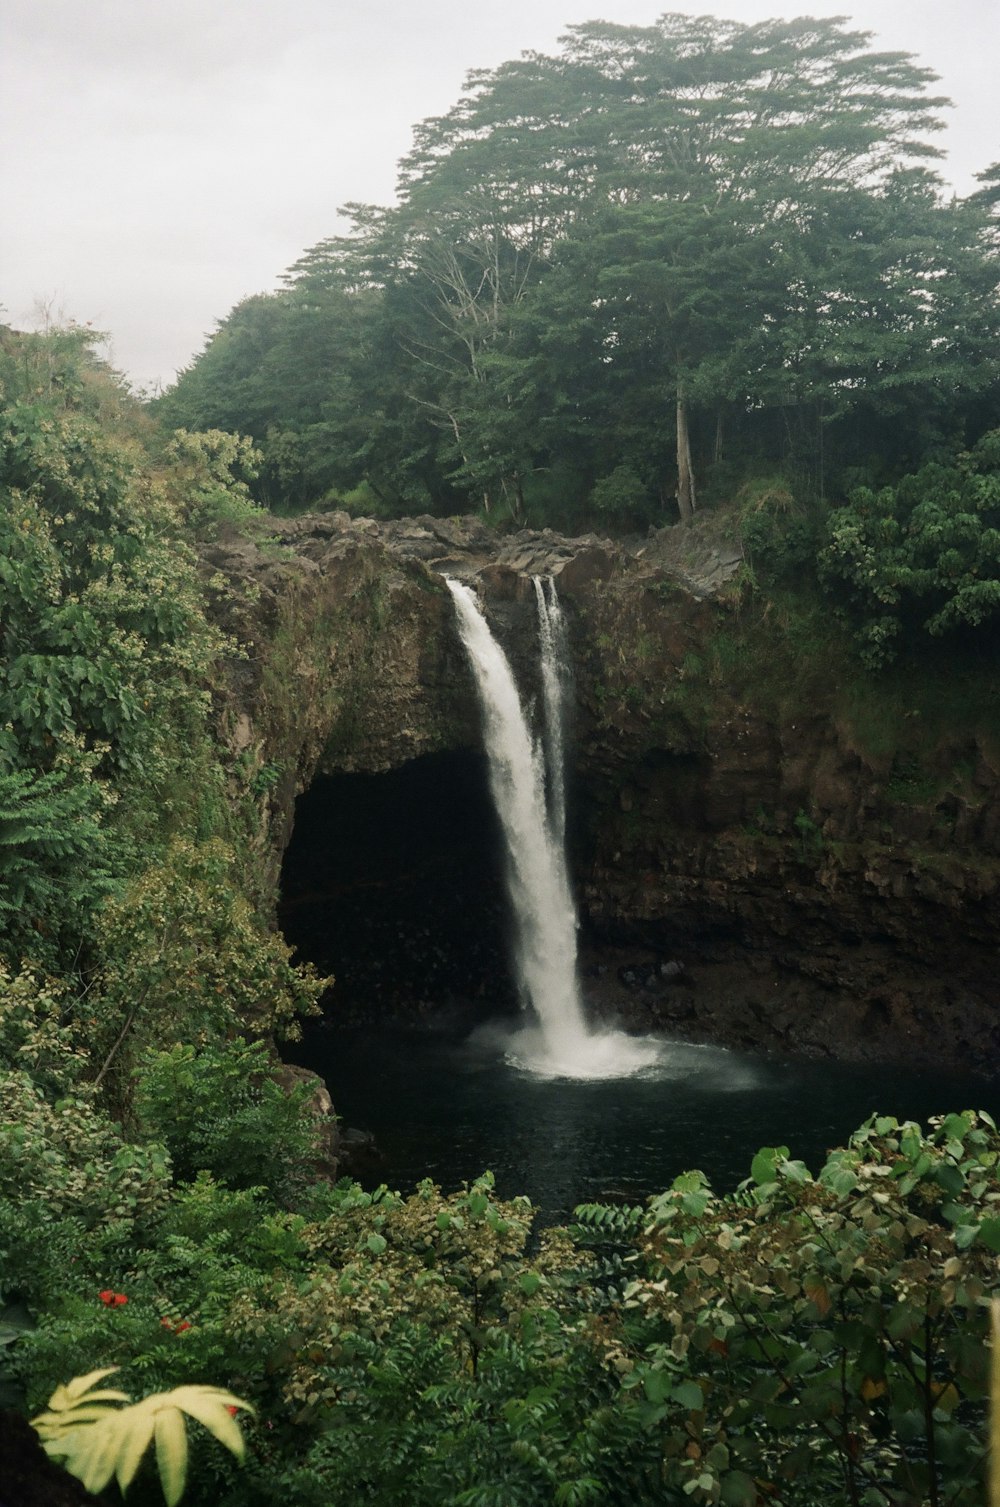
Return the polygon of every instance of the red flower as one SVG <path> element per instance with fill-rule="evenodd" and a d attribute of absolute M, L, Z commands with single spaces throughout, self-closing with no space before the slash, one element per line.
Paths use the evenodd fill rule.
<path fill-rule="evenodd" d="M 174 1328 L 174 1334 L 180 1334 L 192 1327 L 190 1323 L 186 1321 L 183 1321 Z"/>
<path fill-rule="evenodd" d="M 110 1289 L 104 1289 L 98 1295 L 99 1299 L 105 1306 L 112 1307 L 124 1306 L 128 1301 L 127 1295 L 117 1293 Z"/>

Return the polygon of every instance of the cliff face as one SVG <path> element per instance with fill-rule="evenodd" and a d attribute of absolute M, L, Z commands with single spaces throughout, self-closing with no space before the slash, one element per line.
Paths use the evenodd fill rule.
<path fill-rule="evenodd" d="M 608 1010 L 633 1021 L 750 1045 L 987 1068 L 1000 1050 L 992 988 L 1000 933 L 1000 747 L 967 731 L 914 741 L 907 711 L 887 710 L 873 730 L 871 708 L 852 703 L 850 664 L 819 666 L 739 594 L 739 551 L 706 533 L 672 529 L 628 547 L 527 532 L 500 540 L 469 521 L 420 519 L 380 525 L 338 514 L 277 524 L 271 543 L 216 545 L 206 559 L 216 576 L 218 612 L 242 646 L 219 717 L 237 774 L 257 800 L 261 894 L 275 890 L 298 795 L 321 776 L 396 771 L 427 755 L 480 748 L 475 692 L 458 639 L 444 576 L 475 581 L 524 686 L 537 674 L 532 574 L 554 574 L 571 628 L 576 668 L 574 863 L 588 948 L 595 948 L 593 993 Z"/>

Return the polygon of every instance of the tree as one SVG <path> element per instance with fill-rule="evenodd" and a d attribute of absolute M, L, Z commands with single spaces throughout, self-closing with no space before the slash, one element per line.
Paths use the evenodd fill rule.
<path fill-rule="evenodd" d="M 678 507 L 685 518 L 694 510 L 688 409 L 737 387 L 733 346 L 744 347 L 773 320 L 782 248 L 821 202 L 882 180 L 899 161 L 935 155 L 919 136 L 940 126 L 935 111 L 944 101 L 923 94 L 932 76 L 900 54 L 866 53 L 867 34 L 844 31 L 839 21 L 764 22 L 751 26 L 668 13 L 654 27 L 634 28 L 595 23 L 571 28 L 560 58 L 533 56 L 472 77 L 467 93 L 450 114 L 419 129 L 417 149 L 404 166 L 404 217 L 420 202 L 434 202 L 445 225 L 458 188 L 486 164 L 491 194 L 462 207 L 484 236 L 500 202 L 507 240 L 520 236 L 533 255 L 552 259 L 561 240 L 585 249 L 596 274 L 588 282 L 594 317 L 604 324 L 605 361 L 627 358 L 631 333 L 642 347 L 659 339 L 661 404 L 669 393 L 675 416 Z M 754 375 L 742 361 L 745 389 Z"/>
<path fill-rule="evenodd" d="M 868 51 L 869 36 L 835 19 L 738 23 L 669 13 L 649 28 L 590 23 L 571 28 L 556 55 L 532 54 L 471 76 L 453 109 L 416 127 L 414 148 L 401 166 L 399 203 L 391 209 L 352 205 L 353 233 L 321 243 L 291 269 L 285 294 L 235 312 L 162 408 L 200 426 L 221 424 L 228 397 L 185 413 L 187 396 L 233 382 L 240 395 L 230 422 L 264 446 L 266 486 L 296 504 L 365 483 L 383 510 L 491 508 L 504 499 L 516 519 L 562 495 L 567 523 L 595 487 L 621 501 L 623 477 L 637 478 L 642 505 L 675 497 L 682 518 L 692 517 L 703 455 L 721 456 L 727 427 L 752 446 L 811 467 L 821 496 L 830 470 L 881 450 L 897 468 L 969 427 L 972 440 L 994 421 L 993 359 L 998 317 L 993 179 L 965 202 L 946 203 L 928 166 L 944 100 L 927 92 L 934 75 L 901 53 Z M 243 359 L 262 329 L 265 337 L 251 370 Z"/>

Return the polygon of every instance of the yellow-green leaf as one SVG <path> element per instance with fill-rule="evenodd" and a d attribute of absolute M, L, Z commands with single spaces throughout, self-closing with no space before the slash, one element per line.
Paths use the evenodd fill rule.
<path fill-rule="evenodd" d="M 123 1411 L 119 1418 L 121 1432 L 116 1465 L 116 1474 L 119 1487 L 124 1492 L 133 1479 L 143 1455 L 148 1447 L 152 1437 L 156 1415 L 155 1411 L 142 1402 Z"/>
<path fill-rule="evenodd" d="M 162 1406 L 156 1411 L 154 1430 L 157 1462 L 164 1496 L 168 1507 L 175 1507 L 183 1493 L 186 1477 L 188 1446 L 183 1416 L 177 1406 Z M 160 1397 L 170 1394 L 159 1394 Z"/>
<path fill-rule="evenodd" d="M 110 1367 L 93 1371 L 83 1376 L 74 1378 L 68 1383 L 57 1388 L 49 1400 L 48 1407 L 54 1411 L 63 1411 L 77 1405 L 87 1391 L 104 1377 L 111 1374 L 119 1368 Z M 127 1401 L 126 1394 L 117 1394 Z"/>
<path fill-rule="evenodd" d="M 117 1427 L 118 1414 L 110 1414 L 98 1423 L 82 1426 L 67 1455 L 67 1467 L 83 1484 L 88 1491 L 96 1493 L 102 1490 L 113 1474 L 118 1443 Z"/>
<path fill-rule="evenodd" d="M 241 1431 L 235 1419 L 228 1411 L 228 1406 L 248 1408 L 240 1399 L 223 1389 L 211 1395 L 208 1388 L 195 1386 L 183 1386 L 174 1390 L 170 1395 L 175 1404 L 198 1421 L 225 1447 L 242 1461 L 246 1446 Z"/>
<path fill-rule="evenodd" d="M 85 1403 L 65 1412 L 58 1413 L 46 1412 L 31 1420 L 32 1425 L 43 1438 L 52 1437 L 74 1429 L 83 1424 L 98 1422 L 112 1414 L 117 1412 L 100 1403 L 93 1404 Z"/>

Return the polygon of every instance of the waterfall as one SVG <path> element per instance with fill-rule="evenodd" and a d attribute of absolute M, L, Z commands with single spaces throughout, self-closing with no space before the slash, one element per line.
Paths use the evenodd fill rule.
<path fill-rule="evenodd" d="M 544 583 L 537 575 L 534 581 L 538 616 L 544 715 L 546 765 L 548 776 L 548 812 L 555 840 L 563 847 L 565 842 L 565 753 L 563 731 L 568 688 L 567 683 L 567 654 L 564 622 L 554 580 L 550 575 Z"/>
<path fill-rule="evenodd" d="M 615 1032 L 591 1032 L 586 1022 L 577 979 L 577 918 L 567 871 L 565 851 L 564 708 L 566 698 L 565 633 L 554 582 L 535 579 L 540 641 L 544 734 L 534 739 L 508 660 L 494 638 L 471 589 L 453 580 L 447 582 L 455 603 L 461 638 L 474 672 L 483 718 L 490 784 L 505 841 L 507 885 L 511 904 L 515 968 L 523 1008 L 534 1023 L 519 1031 L 510 1049 L 514 1061 L 545 1076 L 600 1077 L 630 1073 L 656 1060 L 656 1046 Z"/>

